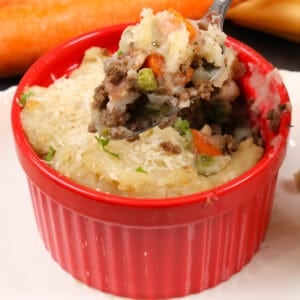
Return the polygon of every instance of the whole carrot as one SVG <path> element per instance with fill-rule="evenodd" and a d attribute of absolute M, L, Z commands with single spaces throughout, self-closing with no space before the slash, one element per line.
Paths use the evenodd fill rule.
<path fill-rule="evenodd" d="M 138 21 L 141 10 L 146 7 L 152 8 L 155 12 L 160 10 L 172 8 L 179 11 L 184 17 L 191 18 L 199 18 L 206 12 L 212 1 L 208 0 L 196 1 L 198 0 L 188 0 L 184 1 L 180 0 L 163 0 L 159 1 L 151 0 L 130 0 L 126 1 L 112 0 L 59 0 L 61 1 L 15 0 L 10 1 L 4 0 L 0 0 L 0 22 L 1 26 L 0 35 L 1 46 L 0 47 L 0 77 L 6 77 L 22 73 L 39 57 L 48 50 L 60 43 L 82 33 L 113 24 Z"/>

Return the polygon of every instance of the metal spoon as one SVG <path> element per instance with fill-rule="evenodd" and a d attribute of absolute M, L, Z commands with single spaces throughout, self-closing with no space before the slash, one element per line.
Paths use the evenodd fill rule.
<path fill-rule="evenodd" d="M 212 4 L 208 11 L 197 23 L 201 26 L 201 25 L 206 23 L 208 26 L 208 23 L 215 25 L 221 30 L 223 30 L 223 26 L 224 18 L 229 7 L 232 1 L 233 0 L 215 0 Z"/>

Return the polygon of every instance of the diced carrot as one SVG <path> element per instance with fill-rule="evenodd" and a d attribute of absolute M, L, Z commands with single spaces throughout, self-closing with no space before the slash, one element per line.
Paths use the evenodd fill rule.
<path fill-rule="evenodd" d="M 191 67 L 190 66 L 186 72 L 185 77 L 185 84 L 189 82 L 189 80 L 190 82 L 194 73 L 194 69 Z"/>
<path fill-rule="evenodd" d="M 188 71 L 178 73 L 177 77 L 175 81 L 178 85 L 186 85 L 190 80 L 191 82 L 192 77 L 194 73 L 194 69 L 190 67 L 186 70 Z"/>
<path fill-rule="evenodd" d="M 165 62 L 163 56 L 157 53 L 153 53 L 149 55 L 148 55 L 145 61 L 144 66 L 152 69 L 153 72 L 156 77 L 160 77 L 162 75 Z"/>
<path fill-rule="evenodd" d="M 192 42 L 195 38 L 197 33 L 195 28 L 190 21 L 189 21 L 185 19 L 184 22 L 186 26 L 187 30 L 188 30 L 190 35 L 189 36 L 189 41 Z"/>
<path fill-rule="evenodd" d="M 214 145 L 210 144 L 207 140 L 204 134 L 203 135 L 200 131 L 193 129 L 191 129 L 192 136 L 193 140 L 193 144 L 194 150 L 196 153 L 203 154 L 207 155 L 214 156 L 222 155 L 222 153 L 221 149 L 220 149 Z"/>

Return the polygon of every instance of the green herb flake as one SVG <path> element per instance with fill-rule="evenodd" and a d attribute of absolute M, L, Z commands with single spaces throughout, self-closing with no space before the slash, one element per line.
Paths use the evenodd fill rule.
<path fill-rule="evenodd" d="M 141 167 L 138 167 L 136 170 L 136 172 L 147 174 L 149 173 Z"/>
<path fill-rule="evenodd" d="M 192 135 L 189 122 L 186 120 L 184 120 L 179 117 L 177 117 L 173 125 L 174 129 L 178 131 L 180 135 L 184 137 L 185 140 L 183 145 L 185 149 L 190 150 L 192 149 Z"/>
<path fill-rule="evenodd" d="M 109 151 L 106 147 L 109 143 L 110 142 L 109 138 L 101 135 L 102 136 L 95 136 L 95 138 L 100 145 L 101 145 L 103 150 L 107 153 L 116 158 L 120 158 L 119 154 Z"/>
<path fill-rule="evenodd" d="M 101 136 L 106 137 L 108 137 L 110 132 L 109 129 L 110 128 L 103 128 L 101 132 Z"/>
<path fill-rule="evenodd" d="M 54 156 L 56 152 L 56 150 L 51 146 L 49 146 L 49 151 L 46 156 L 45 159 L 46 162 L 50 162 L 52 161 Z"/>
<path fill-rule="evenodd" d="M 24 107 L 29 97 L 33 95 L 34 93 L 31 91 L 27 91 L 29 92 L 23 92 L 20 97 L 19 102 L 20 106 Z"/>
<path fill-rule="evenodd" d="M 173 125 L 173 127 L 182 135 L 189 134 L 190 132 L 190 126 L 188 121 L 186 120 L 184 120 L 179 117 L 177 118 L 176 119 Z"/>
<path fill-rule="evenodd" d="M 117 53 L 118 56 L 120 56 L 124 54 L 125 53 L 121 50 L 118 50 Z"/>

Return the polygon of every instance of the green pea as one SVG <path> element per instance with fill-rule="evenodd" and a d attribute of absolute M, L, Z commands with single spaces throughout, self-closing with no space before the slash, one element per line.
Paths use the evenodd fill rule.
<path fill-rule="evenodd" d="M 206 176 L 208 176 L 214 173 L 215 173 L 214 170 L 213 166 L 214 164 L 214 159 L 212 156 L 206 155 L 197 155 L 195 158 L 195 166 L 198 173 L 199 174 Z"/>
<path fill-rule="evenodd" d="M 158 86 L 157 81 L 153 72 L 150 68 L 143 68 L 138 71 L 138 75 L 137 84 L 139 89 L 148 92 L 152 92 L 156 90 L 157 90 Z"/>

